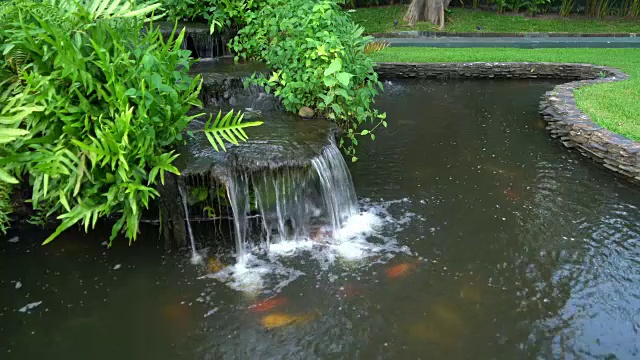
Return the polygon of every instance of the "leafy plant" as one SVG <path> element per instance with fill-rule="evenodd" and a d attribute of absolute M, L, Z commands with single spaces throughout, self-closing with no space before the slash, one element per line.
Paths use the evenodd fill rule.
<path fill-rule="evenodd" d="M 258 11 L 249 11 L 245 17 L 247 24 L 229 46 L 238 53 L 238 57 L 254 59 L 265 62 L 273 72 L 269 76 L 255 75 L 247 82 L 264 86 L 267 92 L 272 92 L 281 99 L 287 110 L 297 112 L 303 105 L 312 108 L 338 124 L 350 142 L 340 141 L 346 152 L 355 162 L 355 149 L 358 143 L 357 135 L 367 135 L 374 139 L 373 130 L 380 125 L 386 126 L 385 115 L 371 108 L 378 91 L 382 86 L 373 68 L 373 62 L 363 51 L 372 38 L 362 36 L 363 28 L 356 26 L 340 8 L 336 0 L 270 0 Z M 371 129 L 358 130 L 367 123 L 376 123 Z"/>
<path fill-rule="evenodd" d="M 158 3 L 133 4 L 119 0 L 90 0 L 83 2 L 68 0 L 48 0 L 43 3 L 31 0 L 15 0 L 0 8 L 0 55 L 0 106 L 0 169 L 0 180 L 7 182 L 28 181 L 32 188 L 32 205 L 42 219 L 56 216 L 62 222 L 45 243 L 50 242 L 63 231 L 77 223 L 82 223 L 87 231 L 99 218 L 118 213 L 120 217 L 113 226 L 111 240 L 122 231 L 131 242 L 136 238 L 141 212 L 158 193 L 155 189 L 156 182 L 163 181 L 165 172 L 179 173 L 172 164 L 177 156 L 170 148 L 183 140 L 182 131 L 195 116 L 187 116 L 187 110 L 201 105 L 198 99 L 201 83 L 200 77 L 191 78 L 188 74 L 190 63 L 188 51 L 179 49 L 185 33 L 176 34 L 175 30 L 166 42 L 158 28 L 152 24 L 145 26 L 145 22 L 155 19 L 154 11 L 160 7 Z M 231 131 L 229 138 L 236 140 L 235 127 L 216 122 L 221 128 L 208 128 L 211 133 Z"/>
<path fill-rule="evenodd" d="M 497 12 L 500 13 L 504 12 L 504 10 L 515 11 L 517 12 L 523 10 L 529 13 L 533 14 L 540 13 L 550 5 L 552 0 L 496 0 Z"/>
<path fill-rule="evenodd" d="M 633 0 L 628 9 L 627 16 L 634 19 L 640 17 L 640 0 Z"/>
<path fill-rule="evenodd" d="M 561 6 L 559 14 L 564 17 L 568 16 L 571 12 L 573 9 L 575 5 L 575 0 L 562 0 Z"/>
<path fill-rule="evenodd" d="M 8 229 L 10 220 L 9 216 L 13 210 L 11 202 L 11 185 L 5 182 L 0 182 L 0 232 L 5 235 Z"/>
<path fill-rule="evenodd" d="M 167 15 L 170 20 L 202 20 L 208 22 L 213 33 L 216 28 L 220 28 L 224 26 L 229 27 L 233 25 L 242 26 L 246 23 L 245 15 L 263 6 L 266 0 L 165 0 L 163 7 L 167 10 Z"/>
<path fill-rule="evenodd" d="M 613 1 L 609 0 L 587 0 L 586 5 L 586 14 L 591 16 L 598 17 L 602 18 L 603 17 L 611 14 L 613 6 Z"/>
<path fill-rule="evenodd" d="M 387 41 L 372 41 L 366 45 L 363 51 L 365 54 L 369 54 L 381 51 L 389 46 L 391 44 Z"/>

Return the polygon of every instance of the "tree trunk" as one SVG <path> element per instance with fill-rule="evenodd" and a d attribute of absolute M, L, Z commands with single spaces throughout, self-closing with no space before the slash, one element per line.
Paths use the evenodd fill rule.
<path fill-rule="evenodd" d="M 408 22 L 410 26 L 414 26 L 417 21 L 426 21 L 439 26 L 439 29 L 443 29 L 445 20 L 445 10 L 448 6 L 451 0 L 413 0 L 410 5 L 408 10 L 403 19 Z"/>

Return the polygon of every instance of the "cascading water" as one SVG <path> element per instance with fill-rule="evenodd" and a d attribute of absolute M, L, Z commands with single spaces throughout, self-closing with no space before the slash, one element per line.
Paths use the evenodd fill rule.
<path fill-rule="evenodd" d="M 332 143 L 332 146 L 325 147 L 321 155 L 311 160 L 312 164 L 320 179 L 322 187 L 322 195 L 331 223 L 332 236 L 335 236 L 337 232 L 346 218 L 355 214 L 357 210 L 357 201 L 351 176 L 342 155 L 336 145 Z"/>
<path fill-rule="evenodd" d="M 231 55 L 227 45 L 230 38 L 229 34 L 211 34 L 207 31 L 190 31 L 186 39 L 182 44 L 182 49 L 187 50 L 191 50 L 193 58 L 206 59 L 210 59 L 218 57 Z"/>
<path fill-rule="evenodd" d="M 350 173 L 335 143 L 331 142 L 320 154 L 312 160 L 312 166 L 296 168 L 284 168 L 254 173 L 234 173 L 230 178 L 227 190 L 233 213 L 237 262 L 243 263 L 252 246 L 263 246 L 268 248 L 271 244 L 283 240 L 313 240 L 318 241 L 328 237 L 334 237 L 345 220 L 357 211 L 356 197 Z M 256 233 L 247 219 L 254 213 L 260 214 L 261 225 Z"/>
<path fill-rule="evenodd" d="M 188 208 L 188 201 L 186 193 L 184 186 L 181 183 L 178 188 L 183 203 L 188 235 L 189 236 L 192 253 L 192 257 L 191 259 L 192 263 L 201 263 L 201 257 L 197 251 L 196 247 L 190 220 Z"/>

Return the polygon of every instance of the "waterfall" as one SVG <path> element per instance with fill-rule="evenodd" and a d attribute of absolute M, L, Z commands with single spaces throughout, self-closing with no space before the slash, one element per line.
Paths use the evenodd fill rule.
<path fill-rule="evenodd" d="M 207 31 L 188 31 L 187 37 L 182 44 L 182 49 L 192 51 L 192 57 L 202 59 L 210 59 L 218 57 L 231 55 L 227 45 L 231 37 L 228 33 L 217 34 L 211 34 Z"/>
<path fill-rule="evenodd" d="M 198 253 L 196 249 L 195 242 L 191 225 L 189 215 L 186 191 L 184 185 L 178 184 L 178 189 L 183 202 L 185 217 L 186 224 L 192 252 L 191 262 L 195 264 L 201 262 L 201 257 Z"/>
<path fill-rule="evenodd" d="M 273 243 L 285 240 L 320 240 L 324 237 L 334 237 L 346 219 L 357 212 L 356 197 L 351 177 L 346 164 L 336 145 L 333 141 L 329 146 L 325 147 L 321 153 L 312 160 L 312 166 L 293 168 L 288 167 L 252 173 L 239 171 L 232 174 L 227 185 L 228 197 L 232 208 L 237 262 L 242 263 L 246 260 L 246 256 L 253 246 L 269 247 Z M 259 214 L 260 226 L 252 226 L 249 217 L 253 214 Z"/>
<path fill-rule="evenodd" d="M 355 192 L 350 173 L 339 149 L 333 143 L 333 146 L 325 147 L 321 155 L 311 160 L 313 165 L 319 177 L 322 187 L 322 195 L 331 223 L 332 236 L 336 235 L 344 220 L 350 216 L 355 214 L 357 210 Z"/>

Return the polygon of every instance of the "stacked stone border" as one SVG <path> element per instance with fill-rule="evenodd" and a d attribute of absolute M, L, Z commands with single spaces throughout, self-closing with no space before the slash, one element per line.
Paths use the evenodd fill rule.
<path fill-rule="evenodd" d="M 398 31 L 396 32 L 374 33 L 370 34 L 376 38 L 412 38 L 435 37 L 471 37 L 475 38 L 492 37 L 507 37 L 540 38 L 571 37 L 587 38 L 596 37 L 614 37 L 619 38 L 634 37 L 639 37 L 640 34 L 634 33 L 578 33 L 556 32 L 520 32 L 516 33 L 496 32 L 455 32 L 433 31 Z"/>
<path fill-rule="evenodd" d="M 573 148 L 603 167 L 640 185 L 640 143 L 608 130 L 595 123 L 581 110 L 577 107 L 573 91 L 581 87 L 601 83 L 620 81 L 627 79 L 628 75 L 614 68 L 587 64 L 553 63 L 496 63 L 476 62 L 474 63 L 376 63 L 376 70 L 381 78 L 462 79 L 564 79 L 572 81 L 557 86 L 543 95 L 540 104 L 540 114 L 547 123 L 547 129 L 552 137 L 558 139 L 568 148 Z"/>

